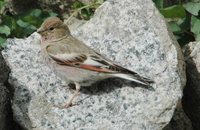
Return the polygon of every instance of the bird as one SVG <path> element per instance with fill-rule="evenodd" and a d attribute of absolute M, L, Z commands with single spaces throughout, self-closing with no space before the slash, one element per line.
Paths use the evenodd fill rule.
<path fill-rule="evenodd" d="M 139 74 L 123 67 L 116 64 L 112 61 L 103 55 L 91 48 L 75 37 L 71 35 L 70 31 L 68 27 L 60 18 L 56 17 L 50 17 L 45 20 L 37 30 L 37 31 L 41 36 L 41 51 L 45 61 L 53 70 L 57 76 L 58 76 L 63 80 L 70 84 L 75 84 L 75 91 L 62 108 L 67 108 L 72 106 L 74 98 L 78 95 L 81 88 L 82 87 L 90 86 L 98 81 L 100 81 L 109 78 L 119 78 L 138 83 L 146 86 L 150 86 L 154 81 L 148 78 L 140 76 Z"/>

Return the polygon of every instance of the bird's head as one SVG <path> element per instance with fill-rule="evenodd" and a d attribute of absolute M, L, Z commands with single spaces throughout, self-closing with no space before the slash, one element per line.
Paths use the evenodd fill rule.
<path fill-rule="evenodd" d="M 50 41 L 62 38 L 62 37 L 70 35 L 70 32 L 68 27 L 66 27 L 68 26 L 64 24 L 63 21 L 62 21 L 57 17 L 50 17 L 48 18 L 44 21 L 39 29 L 37 29 L 37 31 L 42 37 L 42 41 Z"/>

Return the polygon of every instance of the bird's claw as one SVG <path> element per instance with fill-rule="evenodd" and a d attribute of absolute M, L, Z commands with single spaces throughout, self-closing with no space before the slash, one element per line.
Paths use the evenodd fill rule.
<path fill-rule="evenodd" d="M 54 105 L 54 107 L 56 107 L 60 109 L 66 109 L 76 105 L 77 104 L 68 103 L 63 106 Z"/>

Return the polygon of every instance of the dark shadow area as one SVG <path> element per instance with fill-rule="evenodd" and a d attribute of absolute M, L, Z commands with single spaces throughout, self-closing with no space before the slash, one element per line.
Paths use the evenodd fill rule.
<path fill-rule="evenodd" d="M 13 96 L 13 91 L 11 91 L 10 86 L 8 83 L 8 76 L 10 72 L 10 70 L 6 64 L 1 54 L 1 49 L 0 51 L 0 115 L 0 129 L 3 130 L 22 130 L 22 128 L 15 122 L 13 118 L 13 114 L 11 105 L 11 101 Z"/>
<path fill-rule="evenodd" d="M 144 85 L 134 82 L 133 82 L 119 78 L 111 78 L 107 79 L 97 82 L 94 84 L 90 86 L 81 87 L 80 93 L 83 93 L 87 95 L 89 95 L 84 98 L 79 100 L 76 105 L 77 105 L 81 102 L 85 102 L 83 101 L 93 95 L 101 95 L 107 93 L 109 93 L 115 91 L 115 89 L 118 89 L 123 87 L 126 86 L 134 88 L 138 87 L 143 88 L 147 91 L 155 91 L 155 90 L 152 86 L 148 86 Z M 68 87 L 71 87 L 69 88 L 75 90 L 75 84 L 68 84 Z"/>
<path fill-rule="evenodd" d="M 191 121 L 190 120 L 186 115 L 184 111 L 183 110 L 181 102 L 181 100 L 180 100 L 174 112 L 173 116 L 170 121 L 163 129 L 164 130 L 193 130 Z"/>
<path fill-rule="evenodd" d="M 192 58 L 193 57 L 188 57 L 186 60 L 186 70 L 187 80 L 186 87 L 184 88 L 182 104 L 183 104 L 183 108 L 185 112 L 192 122 L 192 123 L 194 130 L 200 130 L 200 74 L 199 74 L 195 63 Z"/>
<path fill-rule="evenodd" d="M 7 79 L 5 83 L 6 88 L 8 91 L 8 104 L 6 108 L 6 110 L 8 113 L 7 117 L 6 118 L 6 122 L 7 120 L 6 126 L 8 126 L 8 129 L 6 130 L 29 130 L 23 127 L 18 123 L 14 120 L 12 106 L 11 102 L 13 99 L 15 90 L 14 86 L 11 85 L 8 81 Z M 22 99 L 23 100 L 18 100 L 18 101 L 17 105 L 19 106 L 21 110 L 20 112 L 24 113 L 23 118 L 24 121 L 27 121 L 22 123 L 26 123 L 25 127 L 30 128 L 31 126 L 31 122 L 29 118 L 25 113 L 28 113 L 28 109 L 29 103 L 31 99 L 30 98 L 30 93 L 27 89 L 23 89 L 23 93 L 26 94 L 26 98 Z M 27 103 L 25 106 L 24 103 Z M 26 107 L 23 107 L 24 106 Z"/>
<path fill-rule="evenodd" d="M 81 93 L 83 93 L 89 95 L 97 95 L 105 93 L 109 93 L 115 90 L 115 89 L 122 88 L 124 85 L 135 88 L 136 87 L 140 87 L 146 89 L 150 91 L 155 91 L 153 87 L 152 86 L 148 86 L 140 84 L 135 82 L 131 82 L 123 79 L 117 78 L 108 78 L 110 79 L 106 79 L 98 82 L 90 86 L 85 87 L 81 87 Z M 69 86 L 71 89 L 75 89 L 75 85 L 74 84 L 70 84 Z"/>
<path fill-rule="evenodd" d="M 13 95 L 13 93 L 12 92 L 8 90 L 9 91 L 8 94 L 8 101 L 5 107 L 6 108 L 5 112 L 7 112 L 7 115 L 5 119 L 6 119 L 6 124 L 5 122 L 7 129 L 8 130 L 23 130 L 20 126 L 20 125 L 15 122 L 13 118 L 13 114 L 12 109 L 11 102 Z M 6 88 L 10 88 L 7 86 L 9 86 L 8 82 L 5 83 Z"/>
<path fill-rule="evenodd" d="M 12 6 L 12 7 L 15 12 L 21 13 L 26 12 L 26 11 L 31 9 L 36 8 L 40 5 L 38 5 L 38 0 L 12 0 L 10 1 Z"/>
<path fill-rule="evenodd" d="M 19 124 L 15 122 L 13 118 L 13 114 L 12 109 L 11 102 L 13 95 L 14 90 L 11 90 L 11 87 L 9 83 L 7 82 L 6 81 L 5 85 L 9 92 L 8 95 L 8 102 L 6 108 L 7 114 L 6 118 L 6 122 L 7 130 L 23 130 L 22 126 L 21 128 Z"/>

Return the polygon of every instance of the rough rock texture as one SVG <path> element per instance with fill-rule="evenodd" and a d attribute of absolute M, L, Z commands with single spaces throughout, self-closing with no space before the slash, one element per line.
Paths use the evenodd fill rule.
<path fill-rule="evenodd" d="M 199 130 L 200 128 L 200 59 L 200 42 L 192 42 L 186 46 L 184 54 L 185 54 L 186 65 L 187 79 L 187 83 L 185 89 L 184 88 L 183 105 L 184 109 L 189 118 L 191 119 L 193 127 L 195 130 Z"/>
<path fill-rule="evenodd" d="M 64 21 L 65 24 L 68 25 L 69 29 L 73 31 L 73 30 L 77 30 L 79 28 L 84 24 L 87 22 L 84 20 L 80 20 L 74 17 L 73 17 L 68 20 L 68 18 L 65 18 Z"/>
<path fill-rule="evenodd" d="M 5 130 L 9 127 L 6 126 L 7 122 L 8 111 L 7 110 L 9 102 L 8 97 L 8 92 L 5 86 L 4 87 L 4 82 L 7 80 L 9 71 L 7 66 L 1 54 L 0 55 L 0 130 Z"/>
<path fill-rule="evenodd" d="M 0 52 L 0 83 L 4 83 L 8 78 L 9 70 L 8 66 L 7 66 L 5 61 L 1 53 Z M 1 49 L 0 51 L 1 52 Z"/>
<path fill-rule="evenodd" d="M 0 130 L 22 130 L 19 127 L 13 120 L 11 105 L 11 92 L 9 92 L 8 87 L 7 81 L 9 73 L 9 69 L 0 51 Z"/>
<path fill-rule="evenodd" d="M 125 84 L 118 80 L 111 80 L 99 83 L 97 90 L 94 86 L 90 88 L 83 88 L 80 95 L 76 101 L 79 104 L 67 109 L 60 109 L 53 106 L 56 105 L 63 105 L 71 94 L 68 87 L 64 87 L 63 83 L 44 63 L 40 54 L 40 47 L 38 44 L 38 36 L 35 34 L 26 39 L 11 39 L 7 41 L 7 46 L 3 53 L 4 57 L 11 69 L 9 81 L 15 88 L 13 103 L 13 109 L 16 120 L 24 127 L 28 129 L 39 130 L 62 130 L 83 129 L 92 130 L 97 129 L 102 130 L 139 130 L 143 129 L 156 130 L 161 130 L 170 120 L 176 107 L 182 96 L 182 90 L 186 80 L 183 58 L 180 48 L 172 35 L 167 29 L 166 23 L 157 10 L 151 0 L 138 1 L 126 0 L 109 0 L 102 5 L 97 11 L 94 17 L 75 32 L 73 34 L 90 46 L 114 61 L 119 64 L 125 67 L 135 71 L 142 75 L 151 78 L 156 82 L 153 85 L 154 91 L 147 89 L 135 84 Z"/>

